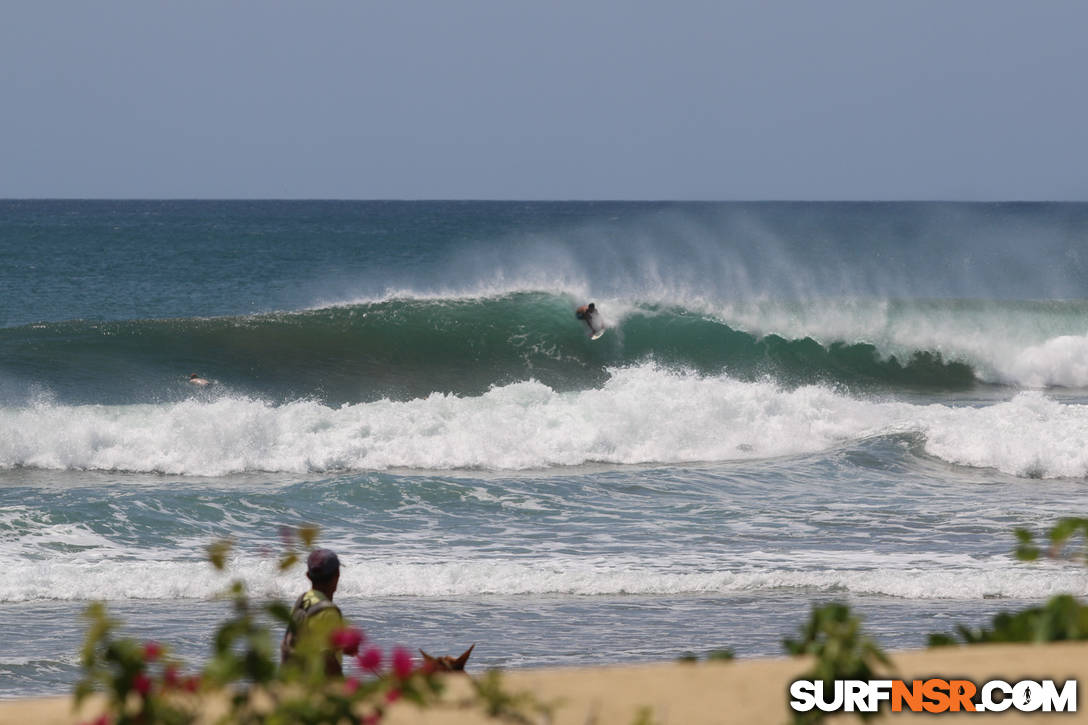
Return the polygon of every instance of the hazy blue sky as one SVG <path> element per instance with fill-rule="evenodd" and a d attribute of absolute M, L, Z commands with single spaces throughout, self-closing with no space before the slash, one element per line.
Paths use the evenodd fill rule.
<path fill-rule="evenodd" d="M 600 2 L 592 0 L 384 0 L 41 1 L 5 3 L 0 11 L 0 197 L 459 198 L 585 199 L 1088 199 L 1088 2 L 1018 0 L 799 0 L 795 2 Z"/>

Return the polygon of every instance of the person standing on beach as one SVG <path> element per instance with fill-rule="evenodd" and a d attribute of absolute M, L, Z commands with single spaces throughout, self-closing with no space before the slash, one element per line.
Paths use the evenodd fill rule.
<path fill-rule="evenodd" d="M 330 676 L 342 676 L 341 658 L 344 653 L 351 655 L 357 654 L 358 642 L 348 640 L 343 648 L 335 648 L 331 640 L 334 633 L 345 629 L 346 625 L 340 610 L 332 601 L 338 586 L 340 573 L 340 563 L 336 554 L 328 549 L 317 549 L 311 552 L 307 560 L 307 576 L 313 587 L 300 596 L 294 606 L 281 646 L 282 664 L 306 660 L 297 656 L 320 652 L 324 657 L 326 674 Z"/>

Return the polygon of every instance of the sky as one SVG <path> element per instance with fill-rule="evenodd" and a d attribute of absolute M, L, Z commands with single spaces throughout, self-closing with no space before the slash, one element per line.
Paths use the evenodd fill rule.
<path fill-rule="evenodd" d="M 615 2 L 599 0 L 163 0 L 39 0 L 0 7 L 0 198 L 679 199 L 706 200 L 1088 200 L 1088 4 L 1077 0 L 856 0 Z"/>

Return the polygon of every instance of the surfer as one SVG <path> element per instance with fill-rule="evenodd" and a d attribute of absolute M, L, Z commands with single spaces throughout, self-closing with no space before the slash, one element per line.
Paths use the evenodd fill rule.
<path fill-rule="evenodd" d="M 188 379 L 188 383 L 199 386 L 203 387 L 209 385 L 210 381 L 200 376 L 196 373 L 191 373 Z"/>
<path fill-rule="evenodd" d="M 597 332 L 597 328 L 594 326 L 593 321 L 597 314 L 595 303 L 591 302 L 576 309 L 576 318 L 585 322 L 592 333 Z"/>

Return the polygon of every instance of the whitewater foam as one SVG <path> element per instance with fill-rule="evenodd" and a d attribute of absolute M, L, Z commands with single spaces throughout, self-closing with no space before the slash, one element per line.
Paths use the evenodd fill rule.
<path fill-rule="evenodd" d="M 855 398 L 822 385 L 785 389 L 771 382 L 743 382 L 724 376 L 702 376 L 648 364 L 615 370 L 600 389 L 561 393 L 533 380 L 494 388 L 475 398 L 438 393 L 408 401 L 383 400 L 334 408 L 310 400 L 278 405 L 246 397 L 134 406 L 66 406 L 43 402 L 20 408 L 0 408 L 0 467 L 147 472 L 197 476 L 217 476 L 254 471 L 301 473 L 399 468 L 517 470 L 589 464 L 635 464 L 725 461 L 799 455 L 826 450 L 877 435 L 910 432 L 922 433 L 927 453 L 953 463 L 1033 477 L 1081 477 L 1088 474 L 1088 407 L 1053 400 L 1038 392 L 1022 392 L 1011 400 L 981 407 L 924 406 Z"/>
<path fill-rule="evenodd" d="M 1036 391 L 1028 391 L 1017 395 L 1010 401 L 980 408 L 931 406 L 925 417 L 925 450 L 932 455 L 953 463 L 975 467 L 992 468 L 1019 476 L 1035 478 L 1051 478 L 1060 477 L 1079 478 L 1088 476 L 1088 406 L 1059 403 Z"/>
<path fill-rule="evenodd" d="M 666 571 L 646 561 L 562 558 L 543 560 L 470 559 L 430 563 L 399 561 L 388 555 L 378 561 L 365 559 L 343 570 L 337 598 L 557 595 L 584 596 L 720 594 L 752 593 L 786 589 L 888 596 L 909 599 L 927 599 L 1040 598 L 1064 592 L 1088 596 L 1088 572 L 1076 567 L 1022 565 L 1004 556 L 985 559 L 970 565 L 948 566 L 919 557 L 915 567 L 900 567 L 894 555 L 870 568 L 835 566 L 833 558 L 786 566 L 744 566 L 686 571 L 677 564 Z M 211 599 L 221 595 L 232 576 L 213 571 L 206 562 L 161 560 L 104 560 L 91 563 L 63 556 L 39 561 L 17 560 L 4 562 L 8 574 L 0 585 L 0 602 L 171 599 Z M 299 572 L 280 573 L 274 560 L 246 555 L 233 561 L 236 570 L 254 596 L 290 599 L 304 582 Z"/>
<path fill-rule="evenodd" d="M 1047 340 L 1041 344 L 1027 347 L 1016 354 L 1012 360 L 999 367 L 1002 377 L 1026 386 L 1039 388 L 1053 386 L 1076 387 L 1088 387 L 1088 336 L 1061 335 Z"/>
<path fill-rule="evenodd" d="M 3 467 L 154 472 L 210 477 L 248 471 L 295 472 L 406 468 L 446 469 L 473 468 L 511 470 L 601 462 L 611 464 L 724 460 L 788 455 L 821 450 L 879 430 L 882 409 L 815 386 L 786 391 L 769 382 L 751 383 L 672 372 L 648 365 L 615 371 L 602 389 L 563 394 L 533 380 L 495 388 L 477 398 L 440 394 L 409 401 L 382 401 L 331 408 L 309 400 L 277 405 L 249 398 L 224 397 L 215 401 L 125 406 L 65 406 L 49 404 L 0 409 L 0 463 Z"/>

